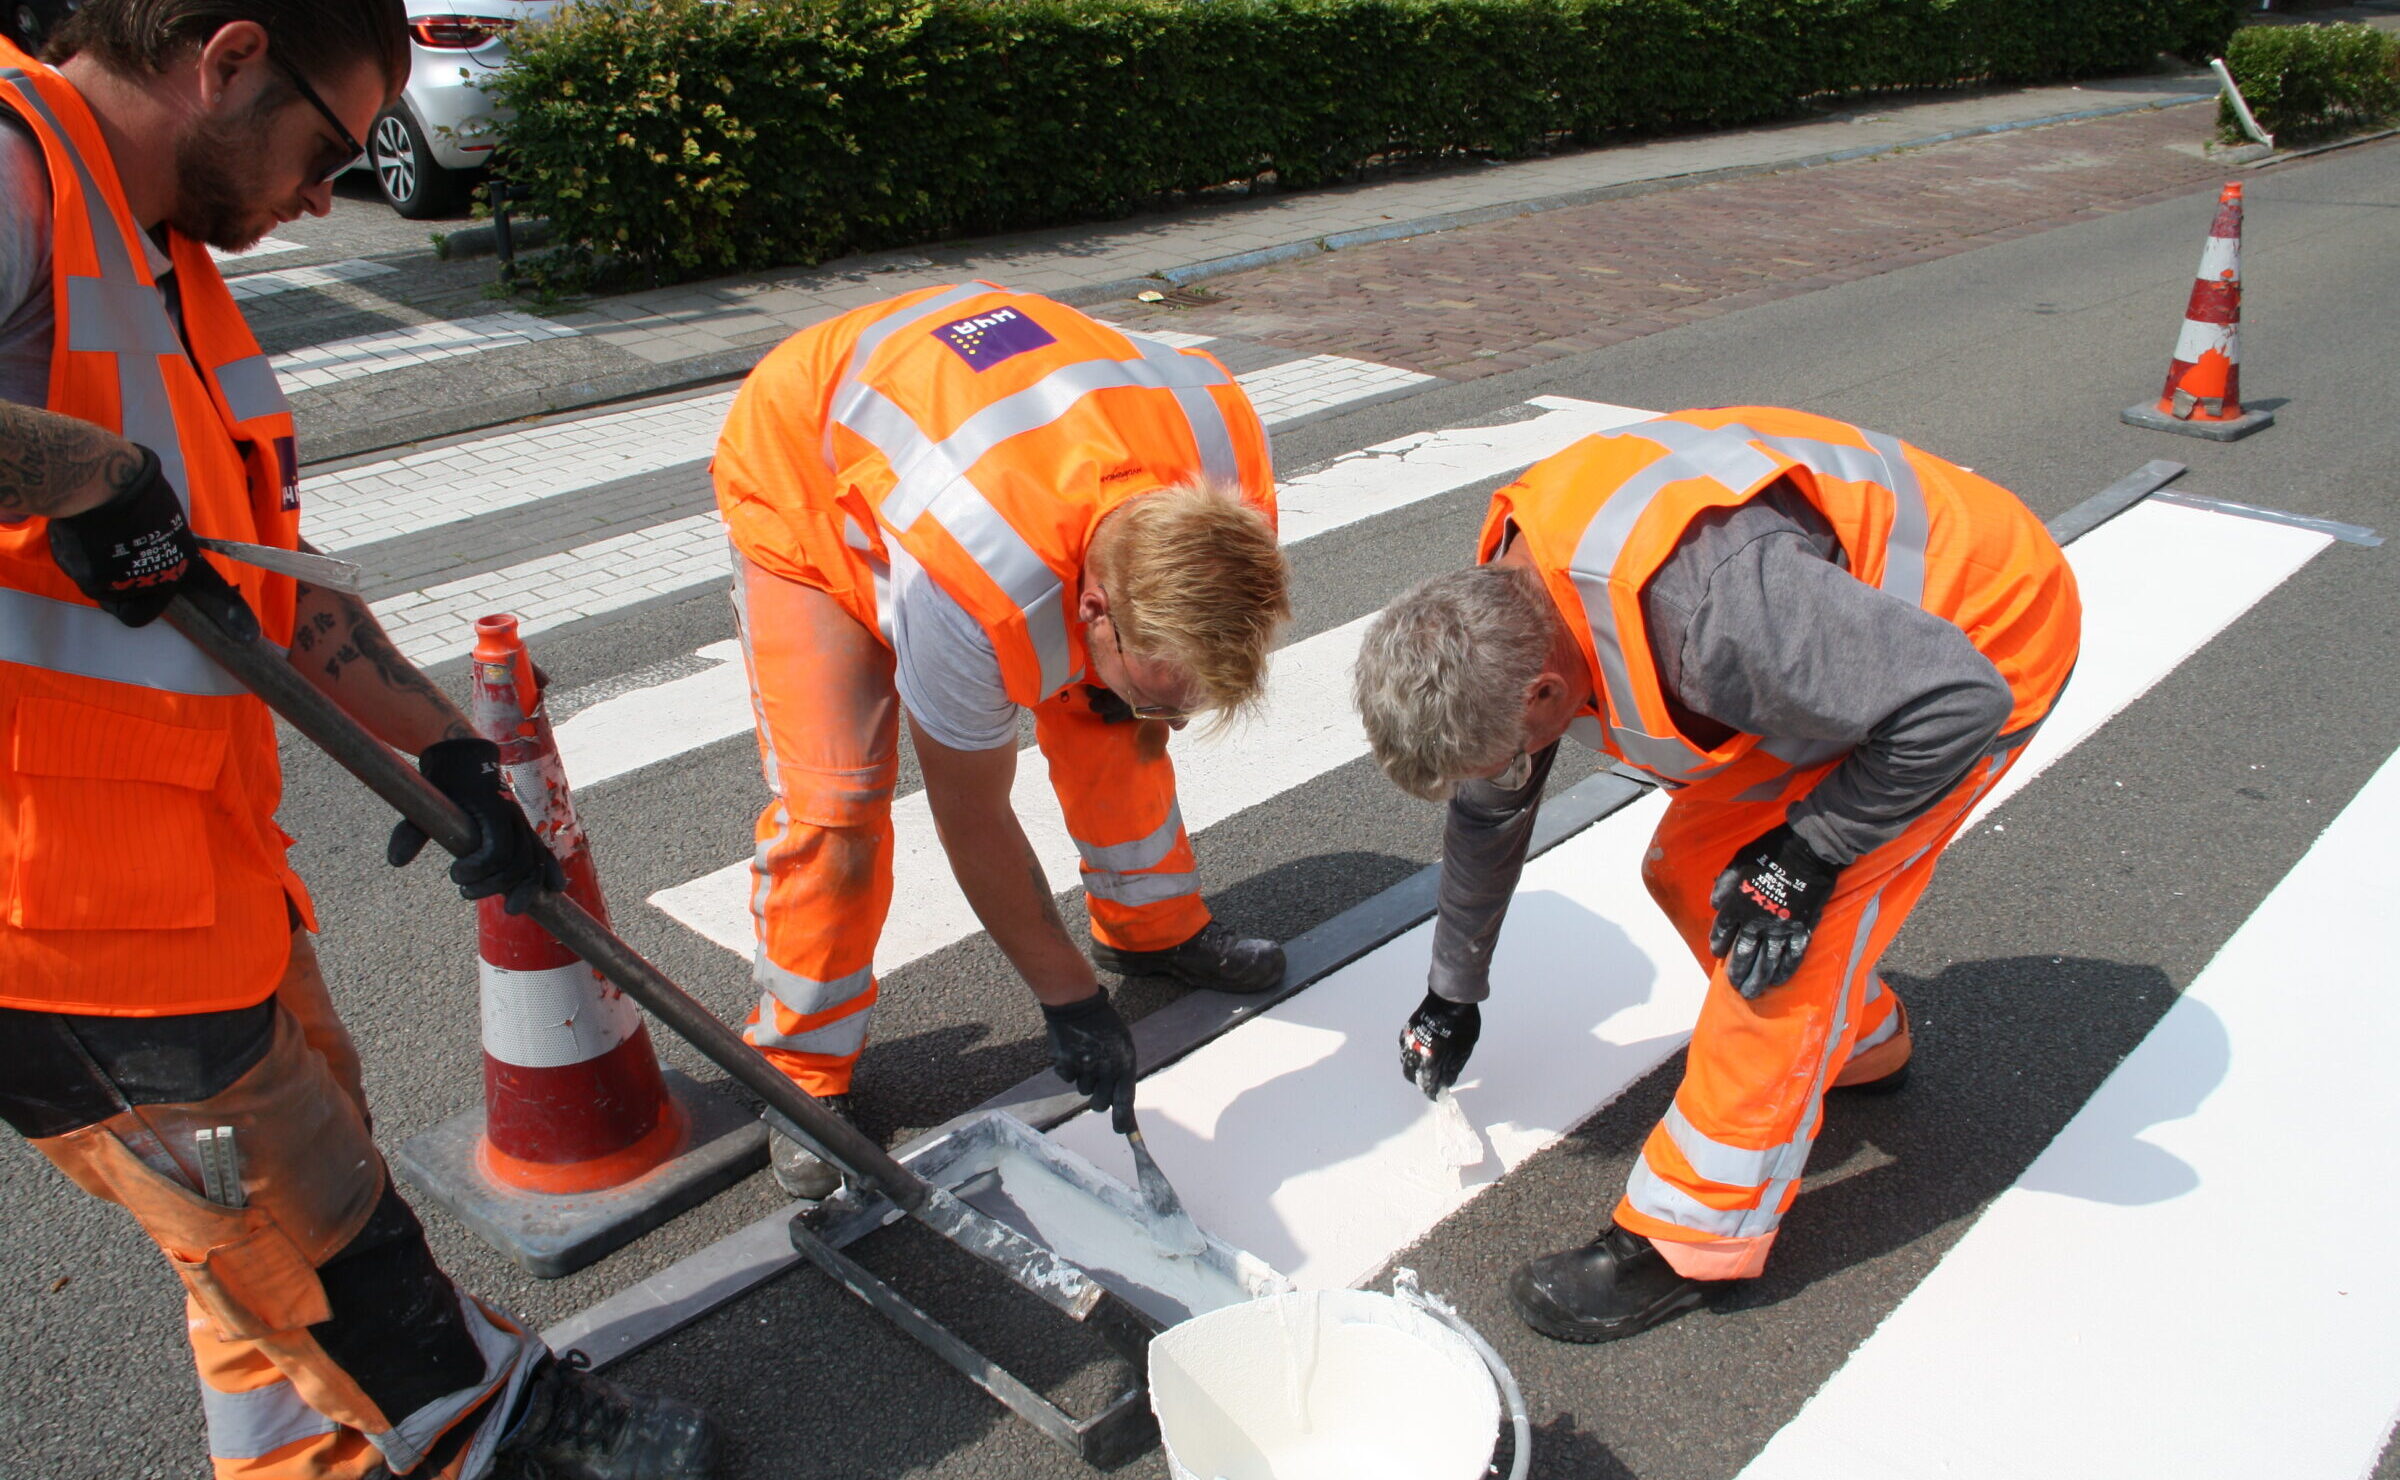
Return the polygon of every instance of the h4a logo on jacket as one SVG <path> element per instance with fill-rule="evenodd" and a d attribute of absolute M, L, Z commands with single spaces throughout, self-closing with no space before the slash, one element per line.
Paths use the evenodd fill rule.
<path fill-rule="evenodd" d="M 1014 356 L 1055 343 L 1055 337 L 1034 320 L 1014 308 L 1003 308 L 949 322 L 933 331 L 935 336 L 978 372 Z"/>

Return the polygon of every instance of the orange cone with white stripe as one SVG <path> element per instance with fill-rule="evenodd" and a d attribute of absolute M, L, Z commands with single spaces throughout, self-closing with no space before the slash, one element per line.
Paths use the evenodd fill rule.
<path fill-rule="evenodd" d="M 2128 424 L 2221 440 L 2235 440 L 2272 423 L 2272 412 L 2244 410 L 2239 394 L 2240 244 L 2243 217 L 2242 186 L 2237 182 L 2224 185 L 2161 396 L 2155 405 L 2130 407 L 2121 416 Z"/>
<path fill-rule="evenodd" d="M 563 1274 L 605 1253 L 743 1174 L 762 1158 L 763 1133 L 751 1116 L 660 1068 L 640 1011 L 617 987 L 528 917 L 507 915 L 501 898 L 477 902 L 484 1106 L 402 1146 L 398 1161 L 415 1181 L 535 1274 Z M 478 620 L 468 717 L 479 735 L 498 744 L 504 773 L 531 823 L 562 864 L 569 896 L 605 924 L 608 918 L 590 848 L 576 814 L 538 676 L 510 615 Z"/>

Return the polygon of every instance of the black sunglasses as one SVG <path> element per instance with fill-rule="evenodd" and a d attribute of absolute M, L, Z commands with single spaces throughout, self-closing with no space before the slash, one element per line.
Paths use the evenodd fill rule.
<path fill-rule="evenodd" d="M 345 152 L 338 162 L 310 183 L 328 184 L 345 171 L 366 163 L 367 149 L 351 133 L 297 69 L 270 51 L 270 59 L 310 105 L 314 107 L 338 137 Z"/>

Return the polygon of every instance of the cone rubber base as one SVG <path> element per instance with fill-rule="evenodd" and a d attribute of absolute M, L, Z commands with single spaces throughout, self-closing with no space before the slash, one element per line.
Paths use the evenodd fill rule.
<path fill-rule="evenodd" d="M 618 1188 L 563 1196 L 531 1193 L 493 1182 L 483 1173 L 478 1156 L 486 1114 L 481 1104 L 453 1116 L 399 1146 L 391 1159 L 395 1168 L 410 1183 L 531 1274 L 544 1278 L 558 1278 L 592 1263 L 751 1173 L 766 1162 L 766 1130 L 755 1114 L 714 1090 L 705 1090 L 674 1069 L 661 1067 L 665 1083 L 687 1126 L 681 1149 L 649 1172 Z"/>
<path fill-rule="evenodd" d="M 2250 411 L 2237 418 L 2222 420 L 2180 419 L 2157 410 L 2154 404 L 2146 403 L 2127 408 L 2121 414 L 2121 419 L 2126 425 L 2225 442 L 2238 440 L 2273 423 L 2275 415 L 2270 411 Z"/>

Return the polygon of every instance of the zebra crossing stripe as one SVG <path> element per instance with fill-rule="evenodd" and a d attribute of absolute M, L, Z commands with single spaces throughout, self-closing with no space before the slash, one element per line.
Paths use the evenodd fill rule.
<path fill-rule="evenodd" d="M 1890 1480 L 1939 1474 L 1952 1480 L 2014 1480 L 2025 1475 L 2176 1476 L 2180 1480 L 2348 1480 L 2373 1470 L 2400 1405 L 2400 1279 L 2387 1232 L 2400 1218 L 2400 1077 L 2390 1072 L 2400 1015 L 2379 933 L 2357 928 L 2386 910 L 2389 840 L 2400 825 L 2400 757 L 2388 761 L 2041 1155 L 1744 1471 L 1743 1480 Z M 2327 1122 L 2326 1086 L 2341 1086 L 2336 1120 Z"/>

